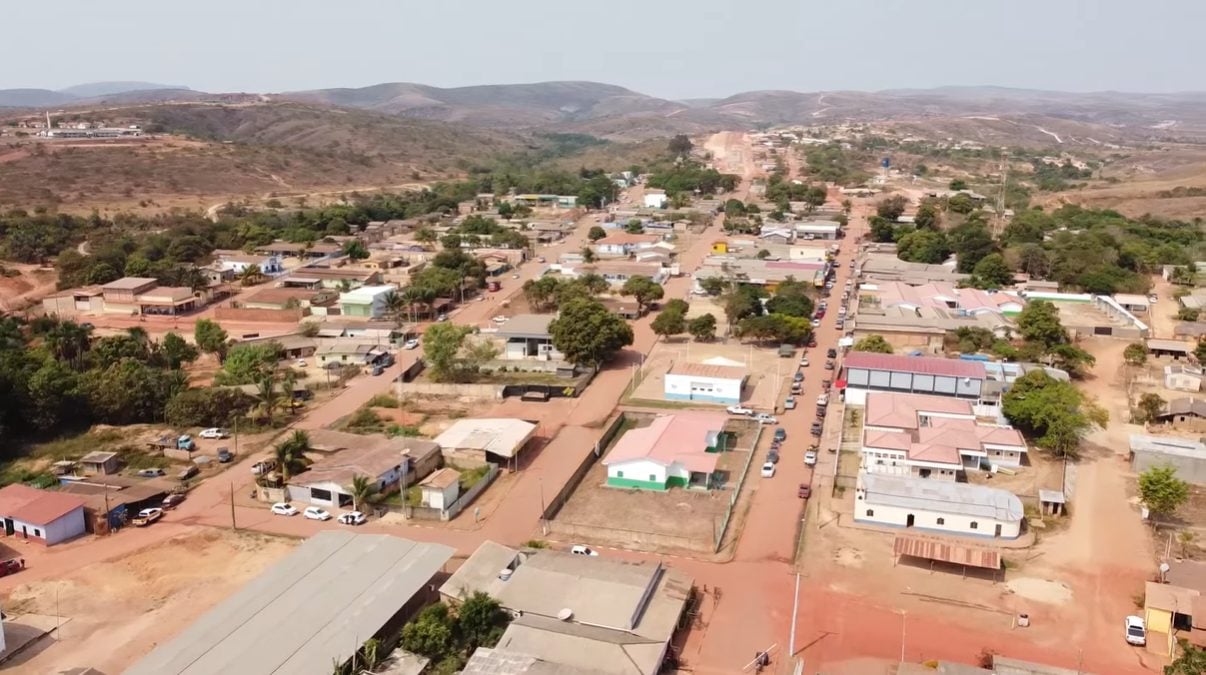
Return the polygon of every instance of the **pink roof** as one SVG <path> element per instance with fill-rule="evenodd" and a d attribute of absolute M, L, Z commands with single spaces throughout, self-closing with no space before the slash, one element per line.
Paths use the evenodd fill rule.
<path fill-rule="evenodd" d="M 852 368 L 906 372 L 917 374 L 924 374 L 985 379 L 986 373 L 983 362 L 929 357 L 882 354 L 867 352 L 851 352 L 845 356 L 844 364 L 845 368 Z"/>
<path fill-rule="evenodd" d="M 887 392 L 871 392 L 867 394 L 864 418 L 866 425 L 910 430 L 919 428 L 918 413 L 974 416 L 974 412 L 970 401 L 946 397 L 914 394 L 899 394 Z"/>
<path fill-rule="evenodd" d="M 908 457 L 914 460 L 957 465 L 961 465 L 962 461 L 958 449 L 954 446 L 935 444 L 916 444 L 909 449 Z"/>
<path fill-rule="evenodd" d="M 863 446 L 872 448 L 903 451 L 908 451 L 912 443 L 912 439 L 909 433 L 890 431 L 868 430 L 864 430 L 863 439 Z"/>
<path fill-rule="evenodd" d="M 28 524 L 45 526 L 76 509 L 84 507 L 85 501 L 76 495 L 33 488 L 22 484 L 12 484 L 0 489 L 0 516 L 11 518 Z"/>
<path fill-rule="evenodd" d="M 950 308 L 949 302 L 953 302 L 957 308 L 973 312 L 986 310 L 1000 312 L 1002 307 L 1007 304 L 1025 304 L 1024 298 L 1008 293 L 990 293 L 984 290 L 968 288 L 958 288 L 948 283 L 932 283 L 919 286 L 913 286 L 900 282 L 876 282 L 876 294 L 882 307 L 902 306 L 945 308 Z"/>
<path fill-rule="evenodd" d="M 642 459 L 666 466 L 676 463 L 693 472 L 711 473 L 715 471 L 719 454 L 706 452 L 708 432 L 722 431 L 728 419 L 727 415 L 714 413 L 681 413 L 659 416 L 647 427 L 633 429 L 624 434 L 602 462 L 607 465 Z"/>

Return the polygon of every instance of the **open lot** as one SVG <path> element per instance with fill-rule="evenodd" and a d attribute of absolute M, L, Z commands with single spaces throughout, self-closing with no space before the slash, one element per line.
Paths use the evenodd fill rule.
<path fill-rule="evenodd" d="M 692 340 L 680 339 L 676 341 L 660 341 L 644 361 L 641 380 L 631 397 L 638 406 L 641 401 L 664 401 L 665 374 L 676 363 L 699 363 L 719 358 L 738 364 L 749 371 L 749 377 L 743 393 L 742 405 L 761 411 L 773 411 L 789 391 L 789 381 L 799 362 L 799 349 L 795 358 L 779 358 L 773 349 L 743 344 L 736 340 L 701 343 Z M 713 403 L 690 403 L 694 407 L 716 407 Z"/>
<path fill-rule="evenodd" d="M 5 613 L 57 614 L 68 619 L 56 634 L 44 638 L 4 666 L 12 673 L 56 673 L 91 667 L 102 673 L 117 673 L 185 627 L 294 548 L 295 542 L 291 539 L 205 528 L 107 561 L 91 563 L 57 579 L 40 581 L 15 587 L 5 600 Z"/>

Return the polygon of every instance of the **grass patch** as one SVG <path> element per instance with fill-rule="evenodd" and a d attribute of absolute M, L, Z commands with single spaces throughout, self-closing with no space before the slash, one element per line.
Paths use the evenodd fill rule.
<path fill-rule="evenodd" d="M 536 539 L 530 539 L 521 545 L 526 548 L 537 549 L 546 549 L 550 547 L 547 541 Z"/>
<path fill-rule="evenodd" d="M 394 423 L 390 423 L 385 428 L 385 434 L 390 437 L 419 437 L 421 434 L 419 427 L 411 425 L 402 425 Z"/>
<path fill-rule="evenodd" d="M 395 408 L 400 408 L 399 401 L 395 396 L 387 394 L 378 394 L 373 397 L 366 403 L 366 407 Z"/>
<path fill-rule="evenodd" d="M 625 405 L 637 407 L 642 407 L 666 409 L 671 409 L 675 410 L 695 408 L 699 406 L 698 402 L 685 402 L 642 399 L 631 398 L 621 402 Z"/>
<path fill-rule="evenodd" d="M 489 471 L 489 465 L 483 465 L 483 466 L 466 469 L 456 468 L 460 473 L 459 479 L 460 489 L 463 492 L 470 489 L 483 479 Z"/>
<path fill-rule="evenodd" d="M 386 429 L 385 421 L 369 407 L 362 407 L 347 418 L 343 426 L 343 430 L 350 433 L 361 434 L 365 434 L 384 433 Z"/>

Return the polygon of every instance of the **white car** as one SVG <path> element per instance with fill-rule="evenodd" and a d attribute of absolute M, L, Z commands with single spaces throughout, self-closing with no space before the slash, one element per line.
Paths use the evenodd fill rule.
<path fill-rule="evenodd" d="M 492 318 L 493 322 L 500 324 L 507 322 L 510 318 L 502 315 L 498 315 Z"/>
<path fill-rule="evenodd" d="M 1157 304 L 1159 299 L 1158 295 L 1156 294 L 1152 294 L 1148 296 L 1148 299 L 1150 304 Z"/>
<path fill-rule="evenodd" d="M 307 362 L 303 359 L 298 359 L 294 362 L 295 367 L 302 368 L 306 367 L 307 366 Z"/>
<path fill-rule="evenodd" d="M 773 462 L 767 462 L 762 465 L 761 470 L 761 477 L 766 478 L 772 478 L 775 474 L 776 466 Z"/>
<path fill-rule="evenodd" d="M 800 362 L 800 366 L 803 367 L 808 367 L 810 362 L 809 361 L 807 357 L 803 357 Z"/>
<path fill-rule="evenodd" d="M 755 416 L 755 420 L 760 424 L 773 425 L 777 424 L 777 419 L 773 416 L 769 414 L 765 413 L 760 413 Z"/>
<path fill-rule="evenodd" d="M 225 431 L 219 428 L 207 428 L 200 432 L 199 437 L 205 439 L 222 439 L 227 437 Z"/>
<path fill-rule="evenodd" d="M 415 339 L 409 339 L 404 344 L 404 349 L 409 350 L 413 350 L 419 347 L 419 340 Z"/>
<path fill-rule="evenodd" d="M 735 415 L 750 416 L 754 414 L 754 410 L 740 406 L 730 406 L 726 408 L 727 414 Z"/>
<path fill-rule="evenodd" d="M 591 556 L 598 557 L 598 552 L 584 545 L 573 545 L 571 549 L 571 554 L 576 555 Z"/>
<path fill-rule="evenodd" d="M 303 513 L 304 518 L 314 520 L 325 521 L 331 519 L 331 514 L 320 507 L 312 506 L 306 508 Z"/>
<path fill-rule="evenodd" d="M 816 465 L 817 461 L 817 452 L 810 450 L 805 453 L 804 458 L 804 463 L 808 466 L 812 466 Z"/>
<path fill-rule="evenodd" d="M 283 503 L 276 503 L 271 506 L 271 511 L 274 515 L 291 516 L 297 515 L 300 512 L 294 507 L 291 504 L 282 502 Z"/>
<path fill-rule="evenodd" d="M 363 524 L 367 521 L 367 517 L 362 513 L 358 511 L 352 511 L 350 512 L 345 512 L 338 517 L 338 522 L 345 525 L 359 525 Z"/>
<path fill-rule="evenodd" d="M 1133 615 L 1125 617 L 1125 638 L 1127 643 L 1134 645 L 1142 646 L 1146 644 L 1146 631 L 1144 619 L 1141 617 Z"/>
<path fill-rule="evenodd" d="M 441 313 L 436 318 L 437 322 L 445 322 L 449 319 L 448 318 L 447 314 Z"/>
<path fill-rule="evenodd" d="M 819 327 L 821 325 L 821 321 L 815 318 L 811 320 L 811 325 L 814 329 L 815 328 Z"/>

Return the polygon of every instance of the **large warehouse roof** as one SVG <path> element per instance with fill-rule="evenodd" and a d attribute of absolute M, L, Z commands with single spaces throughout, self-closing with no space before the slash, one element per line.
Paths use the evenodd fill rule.
<path fill-rule="evenodd" d="M 199 619 L 173 640 L 158 647 L 129 671 L 127 675 L 217 675 L 231 673 L 272 673 L 276 675 L 329 675 L 333 661 L 345 661 L 359 645 L 377 633 L 449 560 L 455 550 L 444 545 L 419 543 L 387 535 L 366 535 L 331 530 L 314 535 L 292 554 L 247 584 L 243 589 Z"/>

